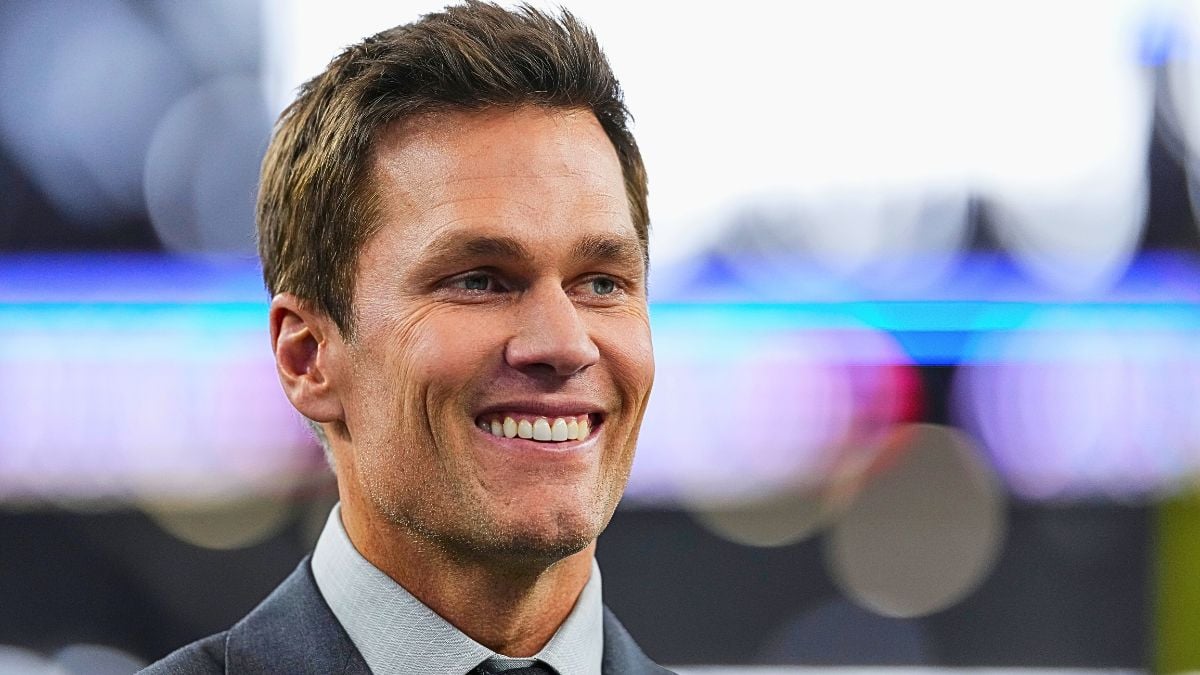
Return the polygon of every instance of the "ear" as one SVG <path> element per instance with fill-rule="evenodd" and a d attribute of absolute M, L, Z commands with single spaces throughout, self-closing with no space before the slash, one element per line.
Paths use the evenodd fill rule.
<path fill-rule="evenodd" d="M 340 332 L 332 321 L 324 313 L 310 309 L 308 305 L 290 293 L 280 293 L 272 299 L 269 312 L 270 336 L 278 373 L 285 393 L 295 408 L 306 417 L 320 423 L 341 422 L 344 417 L 336 381 L 337 360 L 343 352 Z"/>

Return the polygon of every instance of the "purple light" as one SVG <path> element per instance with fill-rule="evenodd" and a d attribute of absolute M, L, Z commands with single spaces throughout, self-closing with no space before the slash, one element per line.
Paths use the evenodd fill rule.
<path fill-rule="evenodd" d="M 195 342 L 203 337 L 180 332 L 139 335 L 136 324 L 126 331 L 98 331 L 83 327 L 71 334 L 40 334 L 38 350 L 21 348 L 21 340 L 8 336 L 0 351 L 1 405 L 0 427 L 7 431 L 0 438 L 0 496 L 15 498 L 93 498 L 169 496 L 181 489 L 194 494 L 253 488 L 269 489 L 319 469 L 321 456 L 300 419 L 282 394 L 261 331 L 208 336 L 215 343 L 198 350 Z"/>
<path fill-rule="evenodd" d="M 1192 334 L 1167 330 L 1108 330 L 1098 328 L 1056 331 L 1040 330 L 988 334 L 980 339 L 973 364 L 960 367 L 953 396 L 960 425 L 974 433 L 986 445 L 999 472 L 1017 494 L 1031 499 L 1070 498 L 1099 495 L 1133 497 L 1173 487 L 1200 470 L 1200 342 Z"/>
<path fill-rule="evenodd" d="M 773 488 L 821 485 L 837 476 L 851 457 L 866 450 L 889 427 L 907 416 L 915 390 L 906 358 L 887 334 L 862 329 L 709 336 L 658 335 L 656 387 L 642 431 L 629 493 L 636 499 L 658 500 L 679 493 L 694 499 L 724 499 L 751 496 Z M 721 350 L 703 349 L 702 345 L 721 345 Z"/>

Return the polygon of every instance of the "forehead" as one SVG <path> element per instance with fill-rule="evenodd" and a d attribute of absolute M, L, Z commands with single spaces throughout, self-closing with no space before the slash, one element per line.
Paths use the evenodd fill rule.
<path fill-rule="evenodd" d="M 530 106 L 479 112 L 449 112 L 405 121 L 383 129 L 373 148 L 371 178 L 384 224 L 418 220 L 423 216 L 440 216 L 450 224 L 467 217 L 492 219 L 499 226 L 515 211 L 524 211 L 526 220 L 573 215 L 614 217 L 632 227 L 620 163 L 611 142 L 590 110 L 554 110 Z"/>

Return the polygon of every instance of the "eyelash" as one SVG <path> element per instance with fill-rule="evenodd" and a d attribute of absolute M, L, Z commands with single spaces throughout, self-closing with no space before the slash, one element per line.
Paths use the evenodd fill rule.
<path fill-rule="evenodd" d="M 490 272 L 475 271 L 458 276 L 450 281 L 450 286 L 471 294 L 482 294 L 507 290 L 499 280 L 497 274 Z M 624 290 L 622 285 L 617 279 L 607 275 L 595 275 L 586 279 L 585 283 L 594 284 L 599 281 L 606 282 L 611 285 L 611 290 L 605 293 L 595 293 L 596 297 L 608 298 L 614 297 Z M 492 286 L 499 286 L 501 289 L 491 288 L 466 288 L 467 283 L 479 280 L 490 282 Z"/>

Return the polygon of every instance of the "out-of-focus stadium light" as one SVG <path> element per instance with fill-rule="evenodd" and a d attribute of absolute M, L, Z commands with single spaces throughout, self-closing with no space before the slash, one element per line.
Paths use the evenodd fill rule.
<path fill-rule="evenodd" d="M 979 39 L 970 57 L 977 63 L 966 89 L 975 100 L 977 117 L 971 138 L 976 187 L 993 206 L 999 238 L 1034 277 L 1058 289 L 1075 291 L 1106 287 L 1123 273 L 1138 243 L 1145 216 L 1147 193 L 1145 170 L 1153 113 L 1153 80 L 1137 54 L 1146 2 L 1079 3 L 997 2 L 980 7 L 977 20 L 989 29 L 971 34 Z"/>
<path fill-rule="evenodd" d="M 790 545 L 817 533 L 838 515 L 845 505 L 840 492 L 827 490 L 823 487 L 802 486 L 788 490 L 766 489 L 755 495 L 743 495 L 740 499 L 721 503 L 703 502 L 685 505 L 693 517 L 700 525 L 722 538 L 743 545 L 761 547 L 774 547 Z"/>
<path fill-rule="evenodd" d="M 187 65 L 140 14 L 127 5 L 95 3 L 84 0 L 51 0 L 31 3 L 4 3 L 0 8 L 0 78 L 5 90 L 0 99 L 0 140 L 59 209 L 80 224 L 100 227 L 141 213 L 142 162 L 157 120 L 188 83 Z"/>
<path fill-rule="evenodd" d="M 676 313 L 677 323 L 669 313 L 654 322 L 658 337 L 656 390 L 642 430 L 643 446 L 630 487 L 631 495 L 662 499 L 682 499 L 704 508 L 774 492 L 821 491 L 894 424 L 905 420 L 909 401 L 919 395 L 915 376 L 907 371 L 907 358 L 888 335 L 862 327 L 839 330 L 786 331 L 756 328 L 746 323 L 702 326 Z M 696 423 L 680 425 L 682 419 L 693 419 Z"/>
<path fill-rule="evenodd" d="M 81 643 L 68 645 L 58 650 L 53 656 L 53 665 L 66 675 L 126 675 L 132 672 L 136 672 L 147 665 L 144 661 L 122 650 L 106 645 Z"/>
<path fill-rule="evenodd" d="M 158 124 L 146 157 L 144 184 L 146 206 L 156 233 L 166 249 L 183 252 L 212 252 L 254 255 L 254 205 L 260 164 L 272 124 L 258 77 L 232 75 L 213 79 L 176 101 Z"/>
<path fill-rule="evenodd" d="M 324 464 L 308 432 L 281 392 L 264 332 L 265 303 L 255 264 L 197 259 L 165 259 L 131 256 L 103 259 L 36 258 L 31 261 L 7 260 L 0 267 L 0 399 L 0 425 L 9 431 L 0 437 L 0 496 L 11 499 L 84 499 L 207 496 L 283 490 Z"/>
<path fill-rule="evenodd" d="M 225 497 L 200 501 L 186 496 L 182 499 L 161 498 L 140 503 L 142 510 L 160 527 L 175 537 L 198 547 L 223 550 L 247 547 L 261 542 L 280 531 L 288 522 L 295 509 L 289 495 L 267 493 L 244 496 Z"/>
<path fill-rule="evenodd" d="M 826 541 L 826 560 L 832 576 L 847 595 L 879 614 L 898 617 L 924 616 L 957 603 L 987 577 L 999 554 L 1007 526 L 1004 495 L 985 458 L 970 439 L 957 430 L 937 425 L 922 424 L 898 428 L 892 444 L 881 453 L 863 488 L 832 527 Z"/>
<path fill-rule="evenodd" d="M 728 278 L 673 284 L 651 308 L 660 372 L 629 489 L 630 501 L 651 502 L 683 498 L 711 506 L 755 492 L 813 489 L 812 481 L 837 481 L 844 461 L 895 422 L 919 418 L 921 395 L 912 364 L 957 364 L 984 373 L 1080 358 L 1076 335 L 1087 344 L 1118 334 L 1125 350 L 1142 345 L 1145 332 L 1171 337 L 1143 344 L 1152 368 L 1131 380 L 1153 395 L 1154 409 L 1118 405 L 1104 424 L 1133 424 L 1147 433 L 1112 434 L 1115 453 L 1150 453 L 1151 484 L 1189 479 L 1200 466 L 1172 458 L 1199 434 L 1186 365 L 1198 359 L 1187 347 L 1200 332 L 1200 269 L 1183 259 L 1155 257 L 1137 262 L 1119 286 L 1082 304 L 1066 304 L 986 257 L 973 257 L 936 297 L 892 293 L 877 299 L 862 289 L 800 281 L 786 301 L 764 302 Z M 71 258 L 34 256 L 0 258 L 0 373 L 3 377 L 1 421 L 11 432 L 0 437 L 0 496 L 7 498 L 149 498 L 139 487 L 153 481 L 161 492 L 179 490 L 201 498 L 232 486 L 285 491 L 292 483 L 280 477 L 314 478 L 324 473 L 319 451 L 278 388 L 263 323 L 267 305 L 257 267 L 249 260 L 137 256 Z M 994 450 L 1039 439 L 1040 427 L 1015 426 L 1000 437 L 987 429 L 1023 423 L 1005 411 L 1019 400 L 1042 401 L 1047 415 L 1065 405 L 1039 385 L 998 383 L 1009 398 L 967 406 L 961 420 Z M 1129 463 L 1083 464 L 1064 458 L 1076 445 L 1048 444 L 1037 460 L 1079 495 L 1125 487 Z M 996 462 L 1020 490 L 1024 465 Z M 1055 429 L 1088 422 L 1077 415 L 1054 421 Z M 679 427 L 682 418 L 712 420 L 714 426 Z M 1146 490 L 1139 478 L 1126 487 L 1136 494 Z M 1000 348 L 1014 339 L 1025 346 L 1015 351 Z M 1114 469 L 1098 482 L 1096 471 Z"/>
<path fill-rule="evenodd" d="M 916 417 L 920 399 L 918 376 L 889 335 L 862 327 L 835 331 L 768 331 L 758 336 L 745 324 L 719 332 L 706 331 L 704 339 L 659 320 L 658 388 L 642 432 L 648 440 L 638 457 L 630 486 L 631 500 L 666 499 L 682 503 L 701 525 L 723 538 L 750 546 L 781 546 L 797 542 L 821 529 L 844 508 L 869 464 L 895 425 Z M 706 421 L 681 427 L 677 420 L 691 418 Z"/>
<path fill-rule="evenodd" d="M 55 664 L 49 659 L 33 651 L 14 646 L 0 644 L 0 673 L 19 675 L 71 675 L 68 671 Z"/>
<path fill-rule="evenodd" d="M 795 246 L 846 272 L 895 256 L 894 240 L 878 233 L 904 231 L 908 251 L 944 255 L 961 244 L 963 224 L 951 218 L 947 227 L 907 227 L 885 212 L 871 216 L 871 195 L 900 194 L 914 207 L 939 195 L 979 192 L 997 204 L 1002 237 L 1035 275 L 1060 288 L 1106 283 L 1123 270 L 1141 227 L 1145 203 L 1143 168 L 1153 96 L 1137 58 L 1138 21 L 1145 2 L 1026 4 L 933 0 L 922 2 L 740 3 L 736 10 L 680 12 L 676 6 L 640 3 L 636 7 L 590 0 L 570 4 L 596 30 L 622 80 L 653 182 L 653 247 L 658 264 L 670 264 L 712 245 L 737 214 L 766 195 L 787 197 L 817 209 Z M 340 48 L 366 33 L 438 8 L 441 3 L 354 3 L 354 12 L 289 0 L 271 0 L 266 4 L 269 85 L 278 108 Z M 848 213 L 856 194 L 867 201 Z"/>
<path fill-rule="evenodd" d="M 827 190 L 801 194 L 757 195 L 722 216 L 726 227 L 712 247 L 728 266 L 737 270 L 756 296 L 771 300 L 789 291 L 785 281 L 794 275 L 797 259 L 804 258 L 832 279 L 845 279 L 865 288 L 920 293 L 940 285 L 960 262 L 960 252 L 969 234 L 970 200 L 964 188 L 936 195 L 927 190 L 896 192 L 879 188 L 873 191 Z"/>
<path fill-rule="evenodd" d="M 998 470 L 1015 493 L 1029 499 L 1069 499 L 1087 496 L 1136 497 L 1173 489 L 1200 472 L 1200 415 L 1196 415 L 1196 401 L 1200 399 L 1200 343 L 1194 330 L 1185 331 L 1166 323 L 1156 328 L 1152 318 L 1142 317 L 1137 325 L 1119 321 L 1115 315 L 1088 320 L 1085 315 L 1065 312 L 1036 314 L 1021 331 L 980 334 L 969 364 L 960 367 L 954 393 L 958 422 L 984 442 Z"/>

